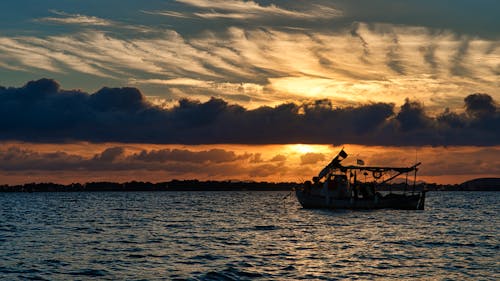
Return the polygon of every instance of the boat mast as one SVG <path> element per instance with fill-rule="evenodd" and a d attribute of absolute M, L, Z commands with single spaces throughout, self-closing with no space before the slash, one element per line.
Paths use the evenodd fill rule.
<path fill-rule="evenodd" d="M 415 191 L 416 183 L 417 169 L 415 165 L 414 176 L 413 187 L 412 191 L 412 195 L 413 195 Z M 417 148 L 415 148 L 415 163 L 417 163 Z"/>

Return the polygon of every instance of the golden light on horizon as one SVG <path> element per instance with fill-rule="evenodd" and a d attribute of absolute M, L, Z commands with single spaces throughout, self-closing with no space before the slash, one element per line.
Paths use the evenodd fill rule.
<path fill-rule="evenodd" d="M 304 154 L 311 153 L 326 153 L 330 151 L 329 146 L 327 145 L 321 145 L 301 144 L 290 144 L 285 146 L 287 151 L 291 152 L 292 153 Z"/>
<path fill-rule="evenodd" d="M 232 145 L 228 144 L 220 145 L 141 144 L 123 143 L 94 143 L 84 142 L 65 144 L 48 144 L 17 142 L 5 142 L 0 151 L 4 166 L 8 163 L 16 168 L 9 171 L 0 171 L 1 183 L 20 184 L 28 182 L 53 182 L 62 183 L 100 181 L 113 181 L 122 182 L 134 180 L 160 182 L 177 179 L 222 180 L 246 180 L 275 182 L 284 181 L 297 181 L 315 176 L 343 147 L 348 156 L 342 163 L 348 165 L 355 164 L 357 159 L 361 159 L 370 165 L 393 166 L 411 166 L 415 161 L 415 147 L 388 147 L 347 144 L 335 146 L 331 144 L 314 144 Z M 497 177 L 499 169 L 498 160 L 499 146 L 489 147 L 426 147 L 418 147 L 418 161 L 423 163 L 418 172 L 418 180 L 441 183 L 460 183 L 470 179 L 482 177 Z"/>

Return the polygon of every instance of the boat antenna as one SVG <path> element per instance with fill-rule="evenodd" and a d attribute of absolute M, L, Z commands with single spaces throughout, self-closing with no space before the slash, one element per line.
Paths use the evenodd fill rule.
<path fill-rule="evenodd" d="M 416 181 L 417 171 L 417 167 L 414 167 L 414 178 L 412 191 L 412 195 L 414 194 L 416 186 Z M 419 148 L 415 147 L 415 164 L 418 163 L 417 160 L 417 153 L 418 149 Z"/>
<path fill-rule="evenodd" d="M 412 195 L 414 194 L 416 186 L 417 169 L 416 165 L 414 168 L 414 179 L 413 184 Z M 415 163 L 417 163 L 417 150 L 419 149 L 415 148 Z"/>

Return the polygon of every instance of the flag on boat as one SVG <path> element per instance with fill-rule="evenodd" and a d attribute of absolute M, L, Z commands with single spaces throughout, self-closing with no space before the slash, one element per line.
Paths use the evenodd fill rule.
<path fill-rule="evenodd" d="M 361 159 L 357 159 L 357 165 L 365 165 L 364 161 Z"/>

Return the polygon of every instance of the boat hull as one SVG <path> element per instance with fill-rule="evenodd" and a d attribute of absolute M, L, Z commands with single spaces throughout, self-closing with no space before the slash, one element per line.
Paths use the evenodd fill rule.
<path fill-rule="evenodd" d="M 310 209 L 388 209 L 419 210 L 424 210 L 425 200 L 425 191 L 423 191 L 413 195 L 393 194 L 389 194 L 385 196 L 376 196 L 372 198 L 364 199 L 361 198 L 357 199 L 352 198 L 338 199 L 317 194 L 312 194 L 299 189 L 296 192 L 296 196 L 303 208 Z"/>

